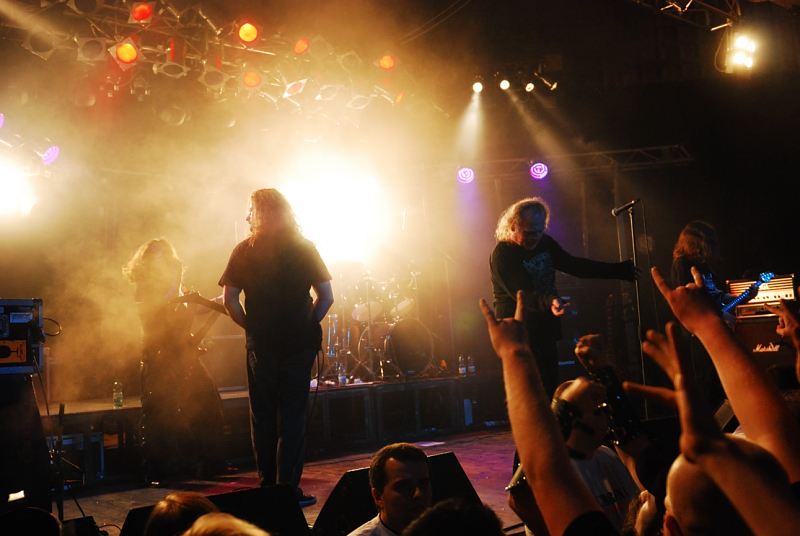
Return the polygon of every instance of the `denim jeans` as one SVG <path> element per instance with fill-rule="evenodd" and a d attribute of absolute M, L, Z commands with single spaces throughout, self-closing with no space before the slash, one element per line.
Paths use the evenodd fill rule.
<path fill-rule="evenodd" d="M 250 402 L 251 435 L 258 473 L 260 486 L 268 486 L 276 484 L 288 484 L 297 490 L 302 475 L 305 445 L 305 416 L 309 395 L 310 371 L 318 351 L 306 349 L 288 353 L 276 352 L 265 347 L 256 347 L 248 350 L 248 386 Z"/>

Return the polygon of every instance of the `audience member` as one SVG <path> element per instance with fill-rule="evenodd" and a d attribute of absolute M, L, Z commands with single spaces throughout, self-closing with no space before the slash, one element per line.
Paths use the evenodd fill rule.
<path fill-rule="evenodd" d="M 204 515 L 196 520 L 189 530 L 188 529 L 182 536 L 270 536 L 269 533 L 245 521 L 226 513 L 214 512 Z"/>
<path fill-rule="evenodd" d="M 3 513 L 0 517 L 0 534 L 12 536 L 22 535 L 29 536 L 60 536 L 62 532 L 62 526 L 60 521 L 51 513 L 36 507 L 26 507 Z"/>
<path fill-rule="evenodd" d="M 220 511 L 207 497 L 195 492 L 177 492 L 168 495 L 155 505 L 147 521 L 143 536 L 178 536 L 184 533 L 197 519 L 205 514 Z"/>
<path fill-rule="evenodd" d="M 486 319 L 493 348 L 502 361 L 507 403 L 513 436 L 526 474 L 526 478 L 550 534 L 554 536 L 596 535 L 617 535 L 617 531 L 601 511 L 595 498 L 581 480 L 571 463 L 568 451 L 541 380 L 527 337 L 525 322 L 524 293 L 519 291 L 516 297 L 516 309 L 513 317 L 498 320 L 485 300 L 480 300 L 480 306 Z"/>
<path fill-rule="evenodd" d="M 781 299 L 778 307 L 766 305 L 767 310 L 778 316 L 778 325 L 775 331 L 785 340 L 787 340 L 795 347 L 796 357 L 795 363 L 797 380 L 800 381 L 800 316 L 790 308 L 787 300 Z M 800 294 L 800 287 L 797 288 L 798 294 Z"/>
<path fill-rule="evenodd" d="M 761 535 L 797 534 L 800 529 L 800 505 L 792 495 L 786 475 L 778 460 L 762 447 L 748 440 L 723 434 L 703 401 L 691 373 L 691 361 L 678 347 L 679 329 L 673 321 L 666 326 L 666 336 L 650 330 L 642 349 L 661 366 L 675 385 L 674 399 L 678 407 L 682 426 L 681 455 L 673 464 L 667 480 L 666 514 L 664 518 L 663 531 L 668 536 L 752 534 Z M 768 381 L 758 380 L 752 385 L 757 389 L 761 383 L 769 385 Z M 723 498 L 731 503 L 728 508 Z M 656 280 L 660 287 L 664 282 Z"/>
<path fill-rule="evenodd" d="M 503 536 L 504 534 L 501 523 L 494 511 L 486 505 L 462 498 L 452 498 L 440 502 L 428 509 L 402 532 L 402 536 L 436 536 L 452 534 L 462 536 Z"/>
<path fill-rule="evenodd" d="M 563 384 L 557 388 L 553 402 L 553 407 L 562 430 L 573 466 L 583 481 L 595 497 L 600 507 L 618 530 L 622 527 L 631 500 L 638 496 L 640 490 L 628 469 L 615 451 L 603 444 L 608 432 L 608 424 L 605 413 L 601 408 L 606 398 L 606 388 L 602 385 L 591 381 L 584 376 Z"/>
<path fill-rule="evenodd" d="M 379 511 L 377 516 L 352 532 L 349 536 L 396 536 L 400 534 L 431 505 L 432 498 L 431 485 L 427 455 L 421 448 L 409 443 L 398 443 L 385 446 L 376 453 L 372 460 L 369 470 L 369 478 L 372 496 Z"/>

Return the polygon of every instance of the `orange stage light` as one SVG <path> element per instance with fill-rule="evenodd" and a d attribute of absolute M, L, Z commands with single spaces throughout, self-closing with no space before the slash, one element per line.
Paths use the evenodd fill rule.
<path fill-rule="evenodd" d="M 294 52 L 299 55 L 304 53 L 309 48 L 310 44 L 310 40 L 306 38 L 302 38 L 297 40 L 294 46 Z"/>
<path fill-rule="evenodd" d="M 382 56 L 379 60 L 379 65 L 382 69 L 389 70 L 393 69 L 396 64 L 396 59 L 391 55 L 387 54 Z"/>
<path fill-rule="evenodd" d="M 250 44 L 256 41 L 259 37 L 259 30 L 254 24 L 247 22 L 240 24 L 238 32 L 238 37 L 243 43 Z"/>
<path fill-rule="evenodd" d="M 148 3 L 138 3 L 140 4 L 135 4 L 131 11 L 131 17 L 134 21 L 139 22 L 146 22 L 152 17 L 153 13 L 153 6 Z"/>
<path fill-rule="evenodd" d="M 242 81 L 245 86 L 249 88 L 254 88 L 258 87 L 261 83 L 262 79 L 260 75 L 256 72 L 252 71 L 249 71 L 244 73 L 242 77 Z"/>
<path fill-rule="evenodd" d="M 129 43 L 121 43 L 117 48 L 115 53 L 117 59 L 121 62 L 125 64 L 131 64 L 135 62 L 138 57 L 138 52 L 135 46 Z"/>

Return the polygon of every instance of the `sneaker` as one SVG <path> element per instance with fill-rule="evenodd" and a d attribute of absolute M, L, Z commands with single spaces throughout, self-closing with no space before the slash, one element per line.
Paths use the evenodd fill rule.
<path fill-rule="evenodd" d="M 301 493 L 298 498 L 298 502 L 301 508 L 313 505 L 317 502 L 317 498 L 313 495 L 309 495 Z"/>

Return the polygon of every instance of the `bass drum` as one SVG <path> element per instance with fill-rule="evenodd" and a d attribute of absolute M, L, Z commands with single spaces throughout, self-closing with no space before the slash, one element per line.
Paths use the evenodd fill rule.
<path fill-rule="evenodd" d="M 386 338 L 390 331 L 391 325 L 385 323 L 373 322 L 370 327 L 366 328 L 360 337 L 358 344 L 358 353 L 359 359 L 371 368 L 374 365 L 369 362 L 369 355 L 370 337 L 373 349 L 383 351 Z M 377 352 L 374 357 L 376 361 L 380 358 Z"/>
<path fill-rule="evenodd" d="M 384 349 L 387 355 L 394 360 L 402 373 L 407 377 L 412 377 L 421 375 L 428 370 L 433 358 L 434 344 L 432 335 L 423 323 L 415 319 L 403 319 L 390 326 L 385 337 Z"/>

